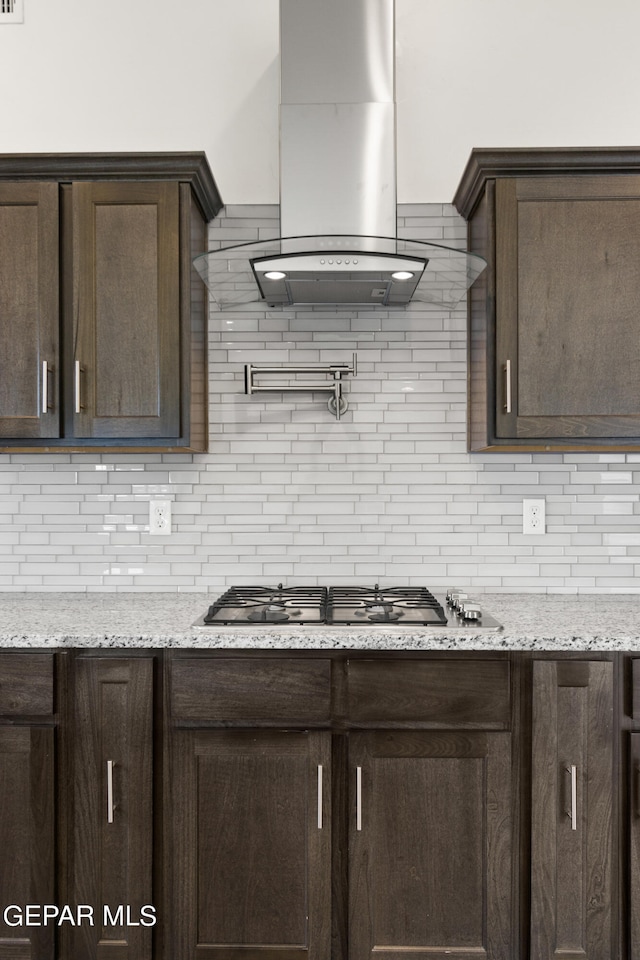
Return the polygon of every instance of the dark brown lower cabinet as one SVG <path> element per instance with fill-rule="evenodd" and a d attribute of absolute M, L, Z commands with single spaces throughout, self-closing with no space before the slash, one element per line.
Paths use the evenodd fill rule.
<path fill-rule="evenodd" d="M 531 898 L 531 960 L 609 960 L 618 955 L 612 939 L 613 827 L 613 663 L 602 661 L 538 661 L 533 664 Z"/>
<path fill-rule="evenodd" d="M 50 926 L 27 926 L 24 921 L 26 905 L 31 904 L 55 904 L 54 824 L 54 729 L 50 727 L 23 725 L 0 725 L 0 904 L 3 912 L 0 921 L 0 960 L 54 960 L 54 928 Z"/>
<path fill-rule="evenodd" d="M 262 730 L 198 730 L 179 730 L 174 737 L 174 822 L 175 838 L 171 894 L 173 938 L 167 956 L 181 960 L 329 960 L 331 909 L 330 735 L 325 732 Z"/>
<path fill-rule="evenodd" d="M 319 655 L 200 651 L 0 652 L 0 960 L 407 960 L 640 960 L 640 671 L 612 653 L 552 658 L 550 654 Z M 92 905 L 94 924 L 13 925 L 7 906 Z M 156 908 L 157 928 L 141 923 L 145 906 Z M 165 699 L 160 703 L 160 662 Z"/>
<path fill-rule="evenodd" d="M 445 731 L 388 731 L 350 734 L 350 752 L 353 793 L 350 839 L 350 923 L 352 960 L 395 960 L 408 954 L 415 960 L 471 960 L 477 958 L 512 960 L 514 954 L 512 909 L 511 736 L 507 732 Z"/>
<path fill-rule="evenodd" d="M 629 892 L 630 914 L 630 957 L 635 960 L 640 957 L 640 733 L 632 733 L 630 737 L 629 794 L 630 870 L 630 888 Z"/>
<path fill-rule="evenodd" d="M 71 903 L 93 906 L 94 924 L 84 923 L 61 930 L 63 937 L 62 955 L 65 960 L 152 960 L 152 927 L 147 924 L 152 915 L 143 907 L 153 906 L 152 873 L 152 844 L 153 658 L 77 657 L 75 672 L 72 853 Z"/>

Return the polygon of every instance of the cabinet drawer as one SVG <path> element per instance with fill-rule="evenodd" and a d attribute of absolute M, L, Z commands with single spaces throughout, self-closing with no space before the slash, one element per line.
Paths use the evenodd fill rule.
<path fill-rule="evenodd" d="M 640 720 L 640 658 L 631 658 L 631 665 L 632 698 L 631 707 L 631 715 L 634 720 Z"/>
<path fill-rule="evenodd" d="M 507 727 L 510 720 L 510 674 L 508 660 L 430 660 L 364 659 L 350 661 L 348 665 L 348 716 L 352 722 L 373 721 L 377 722 L 428 723 L 440 726 L 467 727 L 480 725 L 497 728 Z"/>
<path fill-rule="evenodd" d="M 237 659 L 227 658 L 213 659 L 190 658 L 174 660 L 172 667 L 171 690 L 171 710 L 174 719 L 197 720 L 221 720 L 325 722 L 330 718 L 330 661 L 319 659 Z"/>
<path fill-rule="evenodd" d="M 32 716 L 49 715 L 53 713 L 53 654 L 21 653 L 1 653 L 0 658 L 0 716 Z"/>

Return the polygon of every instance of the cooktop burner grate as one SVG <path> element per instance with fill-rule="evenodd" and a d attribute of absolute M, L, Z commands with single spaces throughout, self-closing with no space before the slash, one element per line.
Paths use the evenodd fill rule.
<path fill-rule="evenodd" d="M 290 623 L 295 624 L 326 623 L 327 587 L 284 587 L 281 583 L 276 587 L 232 587 L 212 604 L 203 619 L 205 624 L 247 624 Z"/>
<path fill-rule="evenodd" d="M 231 587 L 210 606 L 203 619 L 203 625 L 298 624 L 348 624 L 447 625 L 448 619 L 441 603 L 424 587 L 400 587 L 380 588 L 377 584 L 372 587 L 284 587 L 280 584 L 276 587 Z"/>
<path fill-rule="evenodd" d="M 377 584 L 372 588 L 330 587 L 327 606 L 327 623 L 339 624 L 390 623 L 425 625 L 447 625 L 447 617 L 442 606 L 429 590 L 423 587 L 400 587 L 380 588 Z"/>

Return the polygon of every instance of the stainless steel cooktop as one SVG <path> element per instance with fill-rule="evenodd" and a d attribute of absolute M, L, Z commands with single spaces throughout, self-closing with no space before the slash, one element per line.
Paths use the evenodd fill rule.
<path fill-rule="evenodd" d="M 437 598 L 426 587 L 382 587 L 377 584 L 373 586 L 289 587 L 279 584 L 275 587 L 263 586 L 245 586 L 231 587 L 210 605 L 206 613 L 195 622 L 196 627 L 275 625 L 343 625 L 360 626 L 389 625 L 401 627 L 424 626 L 453 628 L 471 632 L 480 629 L 496 631 L 503 629 L 501 624 L 488 614 L 468 592 L 452 587 L 444 597 Z"/>

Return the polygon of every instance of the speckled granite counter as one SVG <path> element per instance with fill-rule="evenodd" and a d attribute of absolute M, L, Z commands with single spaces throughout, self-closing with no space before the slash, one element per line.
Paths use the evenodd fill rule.
<path fill-rule="evenodd" d="M 370 649 L 374 650 L 433 649 L 501 650 L 510 649 L 572 650 L 640 650 L 640 595 L 583 595 L 493 594 L 479 595 L 486 609 L 505 626 L 501 632 L 483 632 L 471 627 L 467 632 L 434 628 L 340 627 L 268 627 L 199 629 L 190 626 L 206 610 L 211 596 L 204 594 L 130 593 L 126 594 L 22 593 L 0 593 L 0 647 L 98 647 L 155 647 L 277 649 Z"/>

